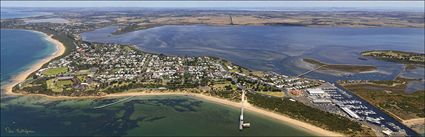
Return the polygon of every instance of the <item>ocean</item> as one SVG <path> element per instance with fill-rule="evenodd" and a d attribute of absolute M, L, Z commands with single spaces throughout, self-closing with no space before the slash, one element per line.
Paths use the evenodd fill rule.
<path fill-rule="evenodd" d="M 191 135 L 202 136 L 206 135 L 221 136 L 246 135 L 251 136 L 312 136 L 312 134 L 277 121 L 273 119 L 248 111 L 244 118 L 251 123 L 252 127 L 241 132 L 238 128 L 239 109 L 222 105 L 188 96 L 154 96 L 136 97 L 124 102 L 105 108 L 97 109 L 93 108 L 122 98 L 94 99 L 70 99 L 66 100 L 54 99 L 34 95 L 16 96 L 12 96 L 2 95 L 0 107 L 1 115 L 1 136 L 57 136 L 61 135 L 80 136 L 98 135 L 131 136 L 175 135 L 186 136 Z M 21 30 L 1 30 L 1 79 L 2 85 L 6 83 L 15 75 L 24 70 L 36 61 L 49 55 L 54 51 L 54 46 L 43 38 L 43 35 L 31 31 Z"/>
<path fill-rule="evenodd" d="M 8 82 L 11 78 L 11 77 L 26 69 L 33 64 L 38 60 L 42 59 L 52 54 L 56 50 L 54 45 L 42 37 L 46 37 L 40 33 L 26 30 L 3 30 L 2 28 L 1 33 L 1 67 L 0 73 L 1 73 L 1 83 Z"/>

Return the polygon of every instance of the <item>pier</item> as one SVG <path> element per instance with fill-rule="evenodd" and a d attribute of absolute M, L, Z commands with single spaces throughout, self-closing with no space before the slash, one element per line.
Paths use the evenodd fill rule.
<path fill-rule="evenodd" d="M 250 123 L 244 123 L 244 115 L 243 117 L 244 113 L 244 109 L 245 95 L 245 90 L 242 90 L 241 106 L 241 112 L 239 122 L 239 130 L 241 130 L 241 132 L 244 128 L 248 128 L 250 127 Z"/>
<path fill-rule="evenodd" d="M 300 77 L 307 74 L 317 70 L 323 67 L 328 66 L 326 65 L 322 65 L 313 69 L 303 73 L 297 76 L 298 77 Z"/>
<path fill-rule="evenodd" d="M 99 109 L 111 106 L 118 103 L 128 100 L 134 97 L 135 96 L 132 96 L 125 98 L 111 103 L 99 106 L 92 108 L 95 109 Z"/>

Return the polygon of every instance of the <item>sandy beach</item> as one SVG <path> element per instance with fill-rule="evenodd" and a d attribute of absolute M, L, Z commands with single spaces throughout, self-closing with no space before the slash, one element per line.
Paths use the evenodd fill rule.
<path fill-rule="evenodd" d="M 235 102 L 225 99 L 202 94 L 191 93 L 187 93 L 181 92 L 182 93 L 170 92 L 152 92 L 148 93 L 142 92 L 125 92 L 123 93 L 110 94 L 103 96 L 86 96 L 82 97 L 60 96 L 52 96 L 41 94 L 28 94 L 31 95 L 42 96 L 51 99 L 55 100 L 72 99 L 80 99 L 97 98 L 95 99 L 108 98 L 124 97 L 133 96 L 153 96 L 168 95 L 172 95 L 187 96 L 196 98 L 201 100 L 208 101 L 219 104 L 231 107 L 238 108 L 242 107 L 240 102 Z M 265 116 L 282 122 L 289 126 L 293 127 L 306 132 L 319 136 L 346 136 L 343 134 L 339 133 L 320 128 L 311 124 L 291 118 L 287 116 L 266 110 L 252 105 L 245 101 L 244 107 L 245 105 L 245 110 Z M 16 95 L 19 93 L 13 93 Z"/>
<path fill-rule="evenodd" d="M 220 98 L 201 94 L 187 93 L 173 93 L 175 92 L 164 93 L 152 92 L 154 93 L 132 92 L 123 93 L 111 94 L 103 96 L 87 96 L 81 97 L 59 96 L 51 96 L 39 94 L 28 94 L 29 95 L 42 96 L 51 99 L 70 99 L 93 98 L 105 98 L 114 97 L 137 96 L 165 95 L 179 95 L 186 96 L 195 97 L 199 99 L 209 101 L 228 106 L 238 108 L 241 106 L 240 102 L 235 102 Z M 310 124 L 297 120 L 288 117 L 280 114 L 263 109 L 254 106 L 250 104 L 246 103 L 246 110 L 266 116 L 280 121 L 288 125 L 307 132 L 320 136 L 345 136 L 342 134 L 326 130 Z M 65 48 L 63 44 L 57 40 L 53 39 L 52 36 L 48 36 L 43 33 L 43 35 L 46 35 L 46 39 L 51 42 L 55 45 L 57 50 L 50 56 L 38 61 L 26 70 L 17 75 L 8 83 L 2 86 L 3 91 L 4 95 L 25 95 L 27 94 L 14 93 L 12 92 L 12 88 L 16 85 L 23 81 L 32 73 L 36 71 L 41 68 L 44 64 L 61 55 L 65 52 Z"/>
<path fill-rule="evenodd" d="M 23 81 L 32 73 L 40 69 L 42 66 L 50 61 L 55 58 L 62 55 L 65 51 L 65 47 L 62 43 L 57 40 L 52 38 L 52 35 L 48 36 L 47 34 L 40 32 L 36 31 L 32 31 L 44 35 L 44 38 L 55 45 L 56 49 L 56 51 L 49 56 L 38 61 L 32 65 L 26 70 L 13 77 L 9 82 L 5 84 L 1 87 L 5 94 L 16 94 L 12 92 L 12 88 L 16 85 Z"/>
<path fill-rule="evenodd" d="M 252 105 L 247 102 L 245 102 L 244 107 L 245 105 L 245 110 L 266 116 L 275 119 L 295 128 L 308 132 L 315 135 L 322 136 L 344 136 L 343 134 L 323 129 L 319 127 L 312 125 L 308 123 L 293 119 L 287 116 L 266 110 Z M 150 93 L 136 92 L 133 92 L 129 93 L 124 93 L 110 94 L 103 97 L 114 97 L 133 96 L 166 95 L 178 95 L 196 97 L 194 98 L 202 99 L 216 103 L 232 107 L 238 108 L 242 107 L 240 102 L 236 102 L 230 101 L 226 99 L 210 96 L 209 95 L 190 93 L 176 93 L 172 92 L 166 93 L 160 93 L 156 92 Z"/>

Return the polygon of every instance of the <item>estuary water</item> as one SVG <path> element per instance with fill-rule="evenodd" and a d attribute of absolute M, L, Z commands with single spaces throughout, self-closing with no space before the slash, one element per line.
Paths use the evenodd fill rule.
<path fill-rule="evenodd" d="M 108 42 L 128 44 L 135 44 L 141 49 L 145 51 L 170 55 L 206 56 L 214 56 L 224 58 L 242 66 L 255 70 L 272 71 L 287 75 L 291 75 L 295 76 L 304 73 L 308 70 L 302 60 L 304 58 L 313 58 L 322 62 L 340 64 L 350 64 L 373 65 L 378 67 L 378 71 L 369 73 L 362 73 L 351 75 L 336 75 L 332 73 L 318 72 L 309 73 L 306 77 L 326 80 L 331 82 L 342 79 L 390 80 L 399 74 L 403 67 L 402 65 L 395 63 L 371 59 L 364 60 L 359 58 L 362 51 L 369 50 L 397 50 L 424 53 L 424 30 L 420 28 L 355 28 L 333 27 L 322 27 L 318 28 L 312 27 L 284 26 L 219 26 L 197 25 L 168 25 L 117 35 L 110 34 L 115 31 L 117 27 L 113 26 L 100 29 L 82 34 L 84 40 L 99 42 Z M 402 73 L 402 76 L 406 75 L 412 78 L 424 78 L 424 73 L 419 70 L 413 70 Z"/>
<path fill-rule="evenodd" d="M 1 122 L 1 126 L 0 130 L 1 136 L 58 136 L 62 135 L 73 136 L 91 136 L 96 135 L 119 136 L 147 136 L 162 135 L 187 136 L 191 135 L 202 136 L 232 136 L 236 135 L 259 136 L 311 136 L 313 135 L 303 130 L 297 129 L 291 126 L 249 111 L 246 114 L 245 119 L 252 123 L 252 127 L 241 132 L 238 128 L 239 109 L 225 106 L 202 100 L 189 96 L 153 96 L 135 97 L 130 100 L 100 109 L 94 109 L 94 107 L 110 103 L 122 98 L 92 99 L 72 99 L 64 100 L 48 98 L 34 95 L 16 96 L 9 96 L 2 94 L 0 100 Z M 8 82 L 12 77 L 25 69 L 36 61 L 54 52 L 54 46 L 44 40 L 43 35 L 31 31 L 19 30 L 1 30 L 1 81 L 2 85 Z"/>

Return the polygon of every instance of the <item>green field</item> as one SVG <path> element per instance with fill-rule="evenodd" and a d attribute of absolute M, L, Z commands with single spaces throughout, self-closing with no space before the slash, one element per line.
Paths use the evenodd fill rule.
<path fill-rule="evenodd" d="M 51 79 L 46 81 L 47 87 L 47 89 L 49 89 L 53 91 L 54 92 L 61 92 L 64 90 L 61 88 L 59 88 L 55 85 L 54 80 L 55 79 Z"/>
<path fill-rule="evenodd" d="M 43 72 L 42 74 L 46 76 L 54 76 L 60 74 L 62 74 L 68 72 L 68 68 L 66 67 L 61 67 L 57 68 L 50 68 L 44 71 Z"/>
<path fill-rule="evenodd" d="M 64 87 L 72 85 L 74 83 L 70 80 L 59 80 L 61 81 L 57 81 L 55 85 L 59 87 Z"/>
<path fill-rule="evenodd" d="M 60 80 L 60 81 L 56 79 L 50 79 L 46 81 L 47 87 L 47 89 L 49 89 L 53 91 L 54 92 L 62 92 L 64 88 L 66 88 L 72 86 L 73 82 L 70 80 Z"/>

